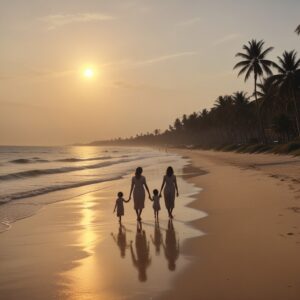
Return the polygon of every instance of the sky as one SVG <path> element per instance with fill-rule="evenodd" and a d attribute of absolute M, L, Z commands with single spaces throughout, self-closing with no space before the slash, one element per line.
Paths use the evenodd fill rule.
<path fill-rule="evenodd" d="M 264 39 L 267 45 L 276 47 L 268 57 L 275 60 L 285 50 L 300 50 L 300 38 L 293 32 L 299 23 L 300 0 L 217 0 L 50 0 L 0 0 L 0 145 L 61 145 L 120 137 L 127 137 L 157 129 L 166 130 L 176 117 L 211 107 L 218 96 L 242 90 L 252 94 L 253 82 L 244 83 L 243 77 L 237 79 L 237 72 L 232 69 L 237 60 L 234 56 L 251 38 Z M 84 78 L 83 73 L 88 66 L 95 73 L 93 78 Z"/>

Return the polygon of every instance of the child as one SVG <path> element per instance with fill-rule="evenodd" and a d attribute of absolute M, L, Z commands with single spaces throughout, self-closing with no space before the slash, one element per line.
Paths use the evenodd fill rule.
<path fill-rule="evenodd" d="M 157 189 L 154 189 L 153 192 L 153 197 L 151 199 L 153 202 L 153 207 L 155 219 L 158 220 L 158 215 L 160 208 L 161 210 L 160 205 L 160 199 L 161 195 L 160 197 L 159 192 Z"/>
<path fill-rule="evenodd" d="M 119 217 L 119 221 L 121 224 L 121 219 L 124 214 L 124 206 L 123 202 L 127 202 L 130 200 L 124 200 L 123 195 L 123 193 L 122 192 L 118 192 L 117 197 L 118 195 L 114 209 L 113 213 L 114 212 L 115 212 L 117 208 L 117 217 Z"/>

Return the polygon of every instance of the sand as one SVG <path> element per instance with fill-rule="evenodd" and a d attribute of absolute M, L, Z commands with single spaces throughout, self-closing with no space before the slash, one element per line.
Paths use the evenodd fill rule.
<path fill-rule="evenodd" d="M 173 289 L 163 295 L 160 299 L 194 299 L 217 300 L 237 299 L 242 300 L 254 300 L 299 299 L 300 295 L 300 204 L 299 195 L 300 159 L 288 156 L 281 156 L 265 154 L 242 154 L 215 152 L 211 151 L 177 150 L 181 154 L 191 158 L 193 168 L 198 167 L 208 173 L 187 179 L 204 189 L 191 206 L 209 213 L 207 217 L 191 224 L 207 234 L 203 237 L 188 240 L 185 244 L 183 252 L 194 257 L 193 262 L 189 268 L 173 282 Z"/>
<path fill-rule="evenodd" d="M 14 223 L 12 229 L 0 235 L 0 255 L 1 259 L 0 282 L 1 299 L 88 299 L 92 300 L 99 299 L 147 299 L 151 297 L 160 299 L 249 300 L 288 300 L 299 299 L 300 291 L 300 202 L 299 197 L 300 159 L 287 156 L 238 154 L 207 151 L 176 150 L 180 155 L 191 158 L 191 165 L 185 168 L 183 178 L 189 182 L 186 186 L 180 181 L 180 193 L 186 193 L 194 184 L 203 189 L 189 206 L 207 213 L 206 217 L 191 209 L 182 219 L 180 207 L 176 205 L 174 226 L 176 233 L 174 237 L 179 240 L 188 236 L 195 236 L 185 240 L 176 259 L 176 271 L 168 271 L 168 262 L 164 256 L 162 247 L 160 256 L 155 254 L 150 237 L 156 233 L 152 213 L 149 209 L 143 221 L 143 225 L 151 252 L 147 269 L 147 281 L 140 283 L 138 271 L 131 260 L 129 245 L 132 239 L 135 250 L 136 223 L 133 214 L 125 222 L 127 235 L 126 240 L 126 258 L 120 258 L 120 250 L 111 235 L 117 236 L 119 227 L 112 214 L 113 205 L 107 209 L 107 199 L 111 199 L 115 190 L 128 188 L 129 177 L 120 182 L 116 182 L 101 186 L 103 190 L 58 203 L 46 206 L 34 216 Z M 162 211 L 160 229 L 164 238 L 167 230 L 167 220 Z M 186 225 L 191 215 L 199 215 L 203 217 Z M 152 181 L 156 188 L 160 180 Z M 153 178 L 161 174 L 153 172 Z M 124 210 L 129 211 L 129 203 Z M 202 231 L 205 235 L 196 234 Z"/>
<path fill-rule="evenodd" d="M 189 208 L 185 205 L 192 202 L 191 192 L 196 194 L 198 189 L 192 184 L 185 181 L 181 177 L 186 161 L 177 157 L 159 160 L 159 164 L 147 165 L 144 170 L 150 189 L 159 188 L 161 184 L 163 175 L 170 161 L 178 174 L 178 183 L 180 187 L 180 201 L 176 205 L 176 217 L 171 227 L 169 223 L 163 200 L 161 200 L 160 224 L 155 223 L 151 200 L 146 199 L 142 225 L 138 228 L 132 201 L 125 204 L 125 214 L 122 226 L 118 224 L 118 219 L 113 212 L 117 192 L 122 190 L 126 199 L 130 188 L 131 174 L 121 179 L 102 183 L 92 186 L 81 187 L 71 193 L 79 195 L 63 201 L 46 205 L 32 216 L 13 223 L 11 229 L 0 234 L 0 300 L 17 300 L 21 299 L 40 300 L 68 299 L 73 300 L 115 300 L 156 298 L 161 292 L 171 288 L 171 282 L 189 263 L 187 257 L 181 255 L 181 246 L 186 238 L 198 236 L 202 233 L 186 224 L 190 220 L 205 216 L 200 211 Z M 68 194 L 64 191 L 45 195 L 43 199 L 35 200 L 32 205 L 47 200 L 49 196 L 60 199 Z M 22 201 L 16 201 L 11 203 L 16 210 Z M 29 199 L 24 200 L 27 204 Z"/>

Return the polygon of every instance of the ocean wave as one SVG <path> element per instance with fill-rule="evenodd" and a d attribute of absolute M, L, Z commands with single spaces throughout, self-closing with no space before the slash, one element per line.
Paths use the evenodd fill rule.
<path fill-rule="evenodd" d="M 126 159 L 121 159 L 116 161 L 104 162 L 98 163 L 98 164 L 82 166 L 70 167 L 66 167 L 47 169 L 37 169 L 13 173 L 2 175 L 0 175 L 0 181 L 15 180 L 36 177 L 46 175 L 65 173 L 84 170 L 87 169 L 95 169 L 117 164 L 122 163 L 124 163 L 141 159 L 142 157 L 136 157 L 138 158 Z"/>
<path fill-rule="evenodd" d="M 64 184 L 58 185 L 54 185 L 40 188 L 32 190 L 15 193 L 8 195 L 6 195 L 0 196 L 0 205 L 3 204 L 7 203 L 13 200 L 17 200 L 41 195 L 46 194 L 53 192 L 58 191 L 84 186 L 94 184 L 110 181 L 117 180 L 121 178 L 122 176 L 120 175 L 116 175 L 118 176 L 115 176 L 103 179 L 84 181 L 73 183 Z"/>
<path fill-rule="evenodd" d="M 37 158 L 33 158 L 31 159 L 17 159 L 9 161 L 11 163 L 18 164 L 22 164 L 37 163 L 42 163 L 49 162 L 48 160 Z"/>
<path fill-rule="evenodd" d="M 80 162 L 89 161 L 104 160 L 111 159 L 114 157 L 110 156 L 99 156 L 101 157 L 82 158 L 71 157 L 67 158 L 54 160 L 56 162 Z M 35 157 L 31 158 L 26 158 L 28 159 L 22 158 L 9 161 L 9 163 L 20 164 L 40 163 L 52 162 L 50 160 L 42 159 L 38 157 Z M 120 157 L 122 158 L 125 157 L 128 157 L 128 155 L 124 155 Z"/>
<path fill-rule="evenodd" d="M 100 156 L 102 157 L 86 158 L 68 158 L 56 160 L 56 161 L 61 162 L 80 162 L 87 161 L 104 160 L 110 159 L 113 157 L 109 156 Z"/>

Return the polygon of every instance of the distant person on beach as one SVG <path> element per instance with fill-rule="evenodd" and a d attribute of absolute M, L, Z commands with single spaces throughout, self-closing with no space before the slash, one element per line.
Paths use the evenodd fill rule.
<path fill-rule="evenodd" d="M 153 202 L 153 207 L 155 220 L 159 220 L 158 219 L 159 210 L 161 209 L 160 204 L 160 198 L 159 191 L 156 189 L 154 189 L 153 192 L 153 197 L 151 199 Z"/>
<path fill-rule="evenodd" d="M 144 210 L 145 194 L 145 187 L 147 191 L 149 196 L 149 200 L 151 197 L 149 189 L 146 182 L 146 177 L 142 176 L 143 170 L 140 166 L 136 170 L 135 175 L 132 179 L 131 187 L 129 195 L 129 201 L 133 192 L 134 208 L 136 212 L 138 222 L 139 221 L 141 221 L 141 215 L 143 208 Z"/>
<path fill-rule="evenodd" d="M 166 174 L 163 178 L 162 186 L 161 187 L 160 192 L 160 196 L 163 189 L 164 187 L 164 193 L 165 205 L 168 211 L 169 217 L 169 218 L 173 219 L 173 214 L 172 214 L 175 204 L 175 191 L 176 193 L 177 198 L 179 195 L 176 177 L 174 174 L 174 169 L 170 166 L 166 169 Z"/>
<path fill-rule="evenodd" d="M 119 221 L 121 224 L 121 219 L 123 215 L 124 217 L 124 204 L 122 203 L 127 202 L 129 202 L 129 200 L 124 200 L 123 195 L 123 193 L 122 192 L 118 192 L 117 197 L 118 195 L 118 197 L 115 204 L 114 211 L 113 211 L 114 213 L 117 209 L 117 217 L 119 217 Z"/>

